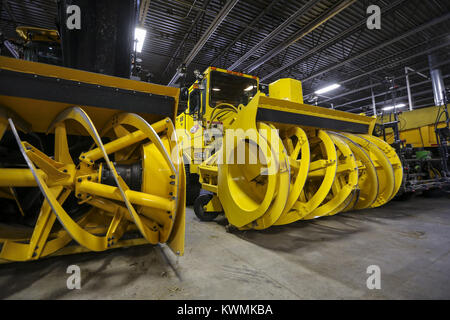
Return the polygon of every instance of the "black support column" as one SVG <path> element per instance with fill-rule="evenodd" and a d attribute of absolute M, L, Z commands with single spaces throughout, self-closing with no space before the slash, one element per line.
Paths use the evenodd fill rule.
<path fill-rule="evenodd" d="M 134 31 L 137 11 L 137 0 L 60 0 L 58 4 L 60 23 L 60 32 L 62 43 L 64 66 L 108 75 L 129 78 L 131 67 L 131 57 L 133 50 Z M 66 13 L 69 5 L 78 5 L 81 10 L 81 29 L 69 30 L 66 25 L 67 18 L 72 15 Z"/>

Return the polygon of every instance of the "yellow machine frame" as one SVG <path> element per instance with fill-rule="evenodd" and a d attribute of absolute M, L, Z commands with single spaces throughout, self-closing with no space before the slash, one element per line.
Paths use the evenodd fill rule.
<path fill-rule="evenodd" d="M 177 112 L 179 89 L 44 64 L 0 57 L 0 140 L 10 128 L 29 169 L 15 168 L 0 168 L 0 197 L 16 200 L 20 209 L 20 204 L 15 196 L 14 187 L 39 187 L 45 197 L 35 228 L 29 231 L 0 223 L 0 262 L 34 260 L 47 256 L 90 251 L 101 251 L 124 246 L 165 243 L 179 256 L 184 253 L 185 215 L 185 184 L 184 167 L 173 123 Z M 142 161 L 142 185 L 140 191 L 132 190 L 116 170 L 116 161 L 126 163 L 133 159 Z M 29 143 L 21 140 L 20 132 L 55 133 L 55 154 L 50 157 Z M 93 147 L 80 155 L 76 163 L 69 153 L 67 138 L 69 134 L 90 136 L 94 143 Z M 76 221 L 61 206 L 72 192 L 81 204 L 89 204 L 92 208 Z M 116 185 L 102 184 L 103 167 L 112 175 Z M 101 137 L 108 137 L 111 142 L 103 143 Z M 63 228 L 54 228 L 57 219 Z M 115 159 L 114 163 L 109 159 L 113 154 Z M 71 244 L 74 239 L 79 245 Z M 104 128 L 97 132 L 96 127 Z M 123 108 L 118 104 L 122 101 Z"/>
<path fill-rule="evenodd" d="M 428 148 L 437 146 L 435 130 L 435 124 L 440 107 L 436 106 L 425 108 L 402 112 L 398 115 L 399 123 L 399 131 L 400 139 L 406 141 L 406 143 L 410 144 L 415 148 Z M 386 129 L 389 130 L 386 134 L 386 141 L 391 145 L 394 141 L 394 134 L 392 130 Z M 377 123 L 382 124 L 390 121 L 389 115 L 385 115 L 377 120 Z M 445 127 L 445 120 L 438 123 L 437 128 Z"/>
<path fill-rule="evenodd" d="M 230 106 L 227 114 L 221 118 L 222 141 L 203 139 L 203 132 L 196 129 L 212 127 L 207 118 L 216 113 L 215 108 L 209 105 L 210 79 L 211 70 L 231 73 L 231 71 L 208 67 L 204 75 L 205 82 L 202 87 L 207 96 L 205 108 L 201 118 L 189 114 L 189 107 L 176 121 L 177 129 L 185 129 L 179 134 L 190 143 L 188 148 L 182 143 L 185 158 L 190 162 L 190 171 L 199 174 L 203 189 L 213 193 L 212 197 L 205 197 L 203 208 L 195 206 L 196 210 L 215 213 L 223 210 L 230 224 L 241 229 L 263 229 L 271 226 L 289 223 L 302 219 L 310 219 L 333 214 L 346 210 L 380 206 L 391 200 L 400 188 L 402 177 L 402 165 L 394 150 L 385 142 L 372 136 L 376 118 L 304 104 L 300 80 L 281 79 L 269 85 L 269 97 L 258 91 L 247 105 Z M 246 152 L 250 153 L 249 144 L 257 145 L 260 150 L 265 150 L 263 156 L 270 165 L 228 164 L 220 161 L 235 156 L 234 150 L 241 144 L 247 146 Z M 242 133 L 230 140 L 224 132 L 230 129 Z M 272 129 L 278 132 L 274 137 L 260 132 L 262 128 L 268 132 Z M 259 133 L 253 136 L 245 134 L 252 130 Z M 235 73 L 246 78 L 252 76 Z M 263 178 L 259 172 L 266 172 Z M 198 81 L 190 90 L 198 86 Z M 231 149 L 226 146 L 231 142 Z"/>

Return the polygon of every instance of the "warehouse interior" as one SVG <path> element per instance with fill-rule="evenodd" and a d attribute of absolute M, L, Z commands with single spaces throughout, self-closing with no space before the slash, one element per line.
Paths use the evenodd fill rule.
<path fill-rule="evenodd" d="M 71 0 L 0 0 L 0 235 L 0 299 L 206 299 L 237 300 L 338 299 L 450 299 L 450 285 L 450 120 L 447 104 L 450 93 L 450 3 L 445 0 Z M 257 164 L 220 163 L 222 150 L 229 160 L 227 141 L 238 151 L 241 142 L 250 155 L 252 142 L 277 164 L 276 172 L 259 158 Z M 246 136 L 223 141 L 209 135 L 210 129 L 257 130 L 257 138 Z M 80 270 L 79 287 L 70 287 L 72 265 Z M 278 132 L 275 137 L 260 132 L 261 128 Z M 205 132 L 204 139 L 196 145 L 197 134 Z"/>

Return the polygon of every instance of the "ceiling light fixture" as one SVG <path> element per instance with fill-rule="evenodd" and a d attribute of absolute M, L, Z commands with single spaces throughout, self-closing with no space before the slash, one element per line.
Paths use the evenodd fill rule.
<path fill-rule="evenodd" d="M 323 88 L 316 91 L 315 90 L 315 94 L 319 94 L 319 95 L 336 89 L 340 87 L 341 87 L 341 85 L 336 83 L 337 84 L 333 84 Z"/>
<path fill-rule="evenodd" d="M 401 104 L 398 104 L 394 106 L 392 106 L 384 107 L 382 110 L 386 111 L 394 109 L 394 107 L 398 109 L 399 108 L 401 108 L 407 106 L 403 103 L 399 103 Z"/>
<path fill-rule="evenodd" d="M 143 46 L 146 36 L 147 31 L 145 29 L 139 28 L 135 28 L 134 41 L 135 39 L 135 51 L 139 53 L 142 51 Z"/>

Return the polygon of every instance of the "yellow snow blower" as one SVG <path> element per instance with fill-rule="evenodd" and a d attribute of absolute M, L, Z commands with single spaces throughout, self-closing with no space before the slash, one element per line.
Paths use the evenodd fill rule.
<path fill-rule="evenodd" d="M 42 257 L 87 251 L 101 251 L 124 246 L 165 243 L 178 255 L 183 255 L 185 224 L 185 175 L 173 122 L 177 112 L 179 89 L 39 63 L 0 57 L 0 206 L 0 262 L 36 260 Z"/>
<path fill-rule="evenodd" d="M 403 173 L 400 160 L 393 148 L 382 140 L 371 135 L 376 122 L 375 118 L 303 104 L 301 82 L 293 79 L 281 79 L 269 85 L 268 95 L 260 91 L 257 77 L 211 67 L 203 73 L 189 90 L 188 107 L 184 113 L 178 116 L 176 126 L 182 138 L 183 155 L 188 167 L 187 181 L 191 184 L 197 175 L 202 189 L 198 194 L 188 194 L 194 204 L 194 211 L 201 220 L 212 220 L 222 211 L 231 225 L 241 229 L 264 229 L 274 225 L 281 225 L 304 219 L 311 219 L 350 210 L 382 206 L 393 198 L 400 188 Z"/>

